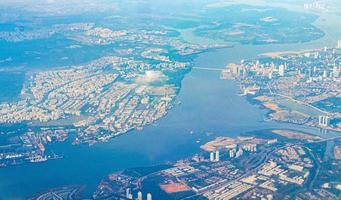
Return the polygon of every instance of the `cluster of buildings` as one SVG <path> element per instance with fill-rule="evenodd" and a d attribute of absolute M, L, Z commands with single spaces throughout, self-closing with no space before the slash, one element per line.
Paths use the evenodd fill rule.
<path fill-rule="evenodd" d="M 160 188 L 165 188 L 164 185 L 177 187 L 182 189 L 174 190 L 164 190 L 167 194 L 171 195 L 181 191 L 193 192 L 193 195 L 202 195 L 209 199 L 229 199 L 235 197 L 252 188 L 254 186 L 238 181 L 238 180 L 245 172 L 243 168 L 238 166 L 235 162 L 239 163 L 239 157 L 244 153 L 239 153 L 241 152 L 256 153 L 257 149 L 257 144 L 261 143 L 268 146 L 267 140 L 264 140 L 252 137 L 239 137 L 235 139 L 231 138 L 218 138 L 201 147 L 207 151 L 213 147 L 220 150 L 210 151 L 208 159 L 200 155 L 195 155 L 192 159 L 180 161 L 171 168 L 163 170 L 156 176 L 162 177 L 162 181 L 158 182 Z M 231 156 L 228 153 L 234 152 L 235 155 Z"/>
<path fill-rule="evenodd" d="M 326 48 L 314 50 L 298 52 L 268 53 L 255 60 L 243 60 L 238 64 L 229 64 L 221 73 L 221 79 L 237 79 L 241 84 L 242 95 L 251 95 L 265 107 L 273 111 L 268 115 L 271 120 L 281 121 L 338 130 L 341 126 L 341 124 L 332 124 L 333 119 L 337 119 L 341 118 L 341 111 L 337 109 L 337 105 L 328 106 L 320 103 L 324 101 L 333 102 L 334 100 L 328 101 L 332 98 L 340 98 L 341 94 L 341 61 L 340 40 L 336 48 Z M 327 120 L 321 121 L 322 118 Z"/>
<path fill-rule="evenodd" d="M 138 197 L 134 198 L 134 197 L 132 193 L 131 194 L 131 190 L 132 189 L 128 188 L 126 190 L 126 198 L 132 200 L 132 199 L 141 200 L 152 200 L 152 195 L 151 193 L 147 193 L 146 198 L 143 197 L 143 193 L 140 191 L 139 190 L 136 196 Z"/>
<path fill-rule="evenodd" d="M 243 199 L 279 199 L 284 198 L 286 193 L 279 192 L 286 188 L 296 187 L 301 187 L 305 184 L 313 166 L 312 160 L 300 146 L 289 146 L 291 145 L 276 149 L 274 154 L 270 156 L 268 160 L 263 163 L 258 167 L 250 172 L 246 171 L 245 174 L 240 176 L 233 181 L 221 182 L 214 187 L 202 193 L 207 199 L 233 199 L 237 197 Z M 289 194 L 294 191 L 288 191 L 286 194 Z"/>
<path fill-rule="evenodd" d="M 232 199 L 245 192 L 252 188 L 254 186 L 237 181 L 233 181 L 225 184 L 219 188 L 215 190 L 210 190 L 204 193 L 204 196 L 208 199 L 213 199 L 211 200 L 220 199 Z"/>
<path fill-rule="evenodd" d="M 152 200 L 153 196 L 151 192 L 147 191 L 143 188 L 140 187 L 142 183 L 143 179 L 140 177 L 132 175 L 130 172 L 135 173 L 134 171 L 128 171 L 127 172 L 123 171 L 109 175 L 106 179 L 102 180 L 98 188 L 93 195 L 91 199 L 102 199 L 100 200 L 108 199 L 137 200 Z"/>
<path fill-rule="evenodd" d="M 118 44 L 122 44 L 122 46 L 128 46 L 128 44 L 133 43 L 134 45 L 149 46 L 171 46 L 171 48 L 177 51 L 177 54 L 184 56 L 189 55 L 200 52 L 207 48 L 220 47 L 216 44 L 212 45 L 202 45 L 189 43 L 178 37 L 173 37 L 168 35 L 173 31 L 162 26 L 157 28 L 157 30 L 144 30 L 145 27 L 141 27 L 137 29 L 127 29 L 114 30 L 110 28 L 104 27 L 96 27 L 92 26 L 87 28 L 80 32 L 78 32 L 76 36 L 72 37 L 72 39 L 82 44 L 91 45 L 103 45 Z M 140 56 L 165 61 L 169 61 L 169 58 L 166 56 L 156 55 L 152 55 L 148 51 L 144 52 Z"/>
<path fill-rule="evenodd" d="M 179 90 L 180 82 L 179 78 L 189 70 L 190 63 L 171 60 L 171 55 L 187 55 L 201 51 L 204 47 L 188 43 L 177 37 L 169 36 L 170 30 L 145 30 L 139 26 L 131 30 L 115 30 L 110 28 L 98 27 L 91 23 L 73 23 L 69 24 L 54 25 L 50 27 L 32 31 L 20 30 L 0 32 L 0 40 L 5 40 L 9 42 L 19 42 L 44 38 L 48 38 L 56 34 L 64 35 L 79 43 L 66 48 L 80 48 L 82 44 L 91 45 L 100 45 L 113 44 L 118 45 L 114 52 L 116 56 L 104 56 L 83 65 L 63 67 L 29 73 L 22 90 L 18 101 L 0 103 L 0 124 L 25 124 L 43 127 L 53 127 L 58 126 L 67 132 L 70 127 L 76 130 L 76 137 L 73 144 L 87 143 L 91 144 L 101 141 L 106 141 L 111 138 L 135 129 L 139 130 L 164 116 L 173 104 L 174 98 Z M 39 150 L 44 144 L 32 144 L 32 149 L 18 152 L 17 147 L 9 148 L 6 154 L 1 154 L 2 166 L 6 166 L 11 163 L 20 164 L 19 159 L 42 161 L 49 160 L 48 155 Z M 132 43 L 139 46 L 135 48 L 128 47 Z"/>
<path fill-rule="evenodd" d="M 330 117 L 328 116 L 319 116 L 319 125 L 322 127 L 328 127 L 330 124 Z"/>
<path fill-rule="evenodd" d="M 94 36 L 104 38 L 112 38 L 121 37 L 127 35 L 127 31 L 123 30 L 118 31 L 114 31 L 108 28 L 97 27 L 90 29 L 86 30 L 85 35 L 92 36 Z"/>
<path fill-rule="evenodd" d="M 161 199 L 198 199 L 203 198 L 215 200 L 220 199 L 262 199 L 266 200 L 281 199 L 289 199 L 300 196 L 303 199 L 309 199 L 309 197 L 334 197 L 328 199 L 335 199 L 337 194 L 332 192 L 331 185 L 338 187 L 335 183 L 328 182 L 323 185 L 319 185 L 317 181 L 319 164 L 322 159 L 318 157 L 320 149 L 312 149 L 311 144 L 321 145 L 315 141 L 311 142 L 284 142 L 275 138 L 264 139 L 253 137 L 247 137 L 227 138 L 219 137 L 202 146 L 205 151 L 195 155 L 187 159 L 177 161 L 174 165 L 159 167 L 152 167 L 140 176 L 132 169 L 125 172 L 121 172 L 110 175 L 108 179 L 102 180 L 98 190 L 96 192 L 97 197 L 101 199 L 107 199 L 103 197 L 126 196 L 126 199 L 140 199 L 143 197 L 141 187 L 145 192 L 150 191 L 159 191 L 153 194 L 154 198 Z M 242 151 L 247 152 L 242 156 L 229 156 L 231 151 L 234 152 Z"/>
<path fill-rule="evenodd" d="M 57 34 L 69 32 L 85 31 L 90 29 L 94 26 L 93 25 L 92 23 L 73 23 L 69 24 L 61 24 L 55 25 L 51 27 L 45 28 L 41 28 L 32 30 L 28 29 L 29 30 L 23 30 L 19 28 L 16 28 L 12 31 L 0 31 L 0 40 L 4 40 L 10 42 L 20 42 L 32 40 L 45 39 Z"/>
<path fill-rule="evenodd" d="M 304 9 L 307 10 L 317 10 L 322 11 L 327 9 L 326 4 L 322 1 L 314 1 L 316 2 L 308 3 L 303 4 Z"/>
<path fill-rule="evenodd" d="M 191 191 L 198 194 L 201 194 L 214 188 L 219 185 L 234 179 L 241 175 L 242 171 L 235 166 L 229 162 L 225 160 L 210 162 L 207 160 L 200 162 L 192 162 L 186 161 L 181 164 L 182 166 L 176 165 L 171 169 L 163 170 L 158 176 L 163 177 L 163 181 L 159 182 L 159 186 L 172 183 L 182 184 L 186 186 L 187 190 L 185 191 Z M 185 170 L 181 173 L 177 173 L 177 171 L 181 171 L 184 165 L 192 170 Z"/>
<path fill-rule="evenodd" d="M 257 144 L 246 144 L 242 145 L 239 146 L 237 144 L 236 146 L 231 148 L 230 146 L 228 149 L 229 157 L 232 158 L 238 158 L 243 155 L 244 151 L 252 153 L 257 151 Z"/>
<path fill-rule="evenodd" d="M 169 56 L 167 56 L 163 55 L 168 53 L 165 49 L 159 48 L 149 48 L 151 49 L 147 49 L 141 53 L 141 56 L 144 58 L 155 60 L 161 61 L 164 62 L 171 62 Z"/>
<path fill-rule="evenodd" d="M 244 153 L 256 153 L 257 151 L 257 146 L 260 145 L 269 144 L 273 144 L 277 142 L 271 142 L 271 140 L 266 140 L 260 139 L 253 137 L 241 137 L 233 138 L 223 137 L 219 137 L 214 140 L 200 147 L 206 151 L 210 152 L 210 155 L 209 160 L 212 162 L 219 162 L 222 156 L 227 159 L 237 158 L 241 157 Z"/>
<path fill-rule="evenodd" d="M 239 65 L 232 63 L 226 67 L 226 68 L 222 70 L 220 77 L 221 79 L 226 80 L 232 80 L 236 79 L 240 77 L 245 77 L 247 72 L 246 68 L 240 65 Z"/>
<path fill-rule="evenodd" d="M 76 143 L 92 143 L 98 141 L 104 141 L 135 128 L 139 129 L 146 125 L 151 123 L 165 115 L 170 107 L 178 89 L 176 85 L 166 83 L 170 78 L 165 75 L 159 70 L 170 71 L 183 70 L 185 66 L 181 63 L 160 63 L 154 66 L 156 71 L 151 71 L 152 66 L 147 63 L 119 57 L 103 57 L 86 65 L 73 67 L 66 69 L 60 69 L 35 73 L 29 79 L 22 92 L 22 100 L 17 102 L 0 104 L 0 123 L 19 123 L 26 122 L 47 123 L 64 119 L 68 119 L 69 126 L 79 127 L 79 133 Z"/>
<path fill-rule="evenodd" d="M 219 151 L 214 152 L 216 153 L 212 152 L 210 154 L 210 161 L 213 162 L 219 162 L 220 158 Z"/>
<path fill-rule="evenodd" d="M 55 154 L 51 150 L 46 148 L 46 145 L 55 142 L 62 142 L 66 140 L 71 132 L 76 132 L 72 129 L 46 128 L 36 128 L 38 129 L 28 131 L 24 133 L 19 136 L 14 136 L 10 139 L 19 141 L 12 145 L 8 145 L 0 146 L 0 167 L 4 167 L 12 165 L 17 165 L 27 163 L 43 162 L 52 159 L 57 159 L 62 157 Z"/>

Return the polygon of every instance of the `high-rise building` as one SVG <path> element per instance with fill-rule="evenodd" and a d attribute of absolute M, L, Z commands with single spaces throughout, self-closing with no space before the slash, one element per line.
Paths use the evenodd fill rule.
<path fill-rule="evenodd" d="M 326 116 L 319 116 L 319 126 L 326 127 L 330 125 L 330 117 Z"/>
<path fill-rule="evenodd" d="M 216 157 L 215 160 L 217 163 L 220 159 L 219 151 L 216 151 L 215 154 Z"/>
<path fill-rule="evenodd" d="M 318 119 L 319 126 L 323 126 L 324 120 L 324 116 L 319 116 Z"/>
<path fill-rule="evenodd" d="M 240 149 L 236 152 L 236 158 L 237 158 L 243 155 L 244 152 L 243 152 L 242 148 L 238 148 Z"/>
<path fill-rule="evenodd" d="M 337 44 L 337 48 L 341 49 L 341 40 L 338 40 Z"/>
<path fill-rule="evenodd" d="M 129 188 L 127 188 L 126 191 L 126 198 L 128 199 L 132 199 L 131 189 Z"/>
<path fill-rule="evenodd" d="M 340 75 L 340 71 L 341 73 L 340 67 L 338 67 L 334 66 L 333 71 L 333 77 L 338 78 Z"/>
<path fill-rule="evenodd" d="M 231 158 L 235 157 L 234 156 L 235 151 L 234 150 L 230 150 L 229 153 L 229 157 Z"/>
<path fill-rule="evenodd" d="M 280 76 L 284 76 L 285 74 L 285 66 L 284 65 L 280 65 L 279 68 L 278 72 Z"/>
<path fill-rule="evenodd" d="M 148 193 L 147 196 L 147 200 L 152 200 L 152 196 L 151 193 Z"/>
<path fill-rule="evenodd" d="M 137 194 L 137 200 L 142 200 L 143 196 L 142 192 L 140 190 Z"/>
<path fill-rule="evenodd" d="M 256 148 L 257 144 L 246 144 L 244 145 L 243 145 L 242 149 L 246 150 L 244 151 L 255 152 L 256 150 Z"/>
<path fill-rule="evenodd" d="M 319 1 L 314 1 L 316 2 L 308 3 L 303 4 L 304 9 L 307 10 L 321 10 L 325 9 L 325 4 L 323 4 L 323 3 Z"/>
<path fill-rule="evenodd" d="M 214 152 L 211 152 L 210 155 L 210 160 L 212 163 L 215 159 L 214 158 Z"/>

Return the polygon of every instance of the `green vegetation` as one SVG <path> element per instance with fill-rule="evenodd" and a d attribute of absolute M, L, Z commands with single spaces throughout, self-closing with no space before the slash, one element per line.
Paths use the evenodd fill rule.
<path fill-rule="evenodd" d="M 321 109 L 331 112 L 341 112 L 341 98 L 339 97 L 331 97 L 326 99 L 325 99 L 314 103 L 313 105 Z"/>
<path fill-rule="evenodd" d="M 314 117 L 321 115 L 323 115 L 324 114 L 320 111 L 309 106 L 297 103 L 297 102 L 287 99 L 282 99 L 277 101 L 278 105 L 286 109 L 293 110 L 309 116 Z"/>

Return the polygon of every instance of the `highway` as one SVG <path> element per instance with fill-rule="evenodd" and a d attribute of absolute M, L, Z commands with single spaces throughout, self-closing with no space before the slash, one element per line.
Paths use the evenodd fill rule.
<path fill-rule="evenodd" d="M 316 107 L 311 105 L 311 104 L 300 101 L 293 98 L 289 96 L 277 93 L 274 93 L 272 90 L 270 85 L 268 83 L 268 89 L 270 90 L 270 94 L 277 96 L 279 96 L 290 100 L 299 104 L 307 106 L 320 112 L 326 115 L 329 115 L 330 113 L 326 111 L 320 109 Z"/>
<path fill-rule="evenodd" d="M 183 198 L 181 199 L 183 200 L 188 199 L 192 199 L 195 197 L 199 196 L 203 196 L 205 192 L 209 191 L 210 190 L 215 190 L 223 186 L 236 181 L 240 181 L 240 180 L 249 176 L 255 173 L 271 158 L 272 154 L 280 149 L 287 148 L 288 146 L 279 146 L 281 147 L 274 148 L 269 151 L 265 156 L 263 159 L 263 160 L 259 165 L 254 167 L 254 168 L 249 170 L 244 174 L 238 178 L 234 180 L 225 180 L 218 182 L 206 187 L 205 190 L 199 192 L 194 195 Z M 293 146 L 293 144 L 289 145 L 289 146 Z"/>
<path fill-rule="evenodd" d="M 300 101 L 288 96 L 280 94 L 273 94 L 275 95 L 286 98 L 299 104 L 307 106 L 316 110 L 320 112 L 326 114 L 324 115 L 329 115 L 330 113 L 326 111 L 320 109 L 316 107 L 311 105 L 311 104 Z"/>

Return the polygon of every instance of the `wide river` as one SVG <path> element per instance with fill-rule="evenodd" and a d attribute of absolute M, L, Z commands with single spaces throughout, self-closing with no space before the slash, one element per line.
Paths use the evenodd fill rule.
<path fill-rule="evenodd" d="M 64 159 L 35 164 L 30 164 L 0 169 L 0 199 L 23 199 L 36 193 L 42 192 L 54 187 L 76 184 L 82 184 L 87 186 L 87 195 L 91 194 L 100 180 L 108 174 L 125 168 L 154 165 L 187 157 L 198 151 L 200 145 L 217 135 L 234 136 L 244 132 L 273 128 L 289 128 L 308 131 L 315 134 L 321 134 L 319 129 L 271 122 L 264 122 L 265 111 L 254 105 L 249 104 L 244 97 L 238 96 L 238 86 L 235 82 L 220 80 L 218 71 L 193 69 L 183 80 L 181 91 L 176 100 L 182 104 L 176 105 L 165 117 L 141 131 L 132 131 L 107 143 L 103 143 L 92 146 L 73 146 L 68 142 L 61 144 L 53 144 L 55 153 L 64 155 Z M 341 30 L 338 30 L 340 18 L 333 15 L 323 15 L 315 24 L 326 32 L 326 36 L 319 40 L 302 44 L 278 45 L 239 45 L 232 48 L 220 49 L 200 54 L 195 61 L 195 67 L 221 67 L 230 62 L 238 62 L 242 59 L 254 58 L 261 53 L 272 51 L 287 51 L 336 46 L 336 39 L 341 39 Z M 329 132 L 328 136 L 339 134 Z"/>

